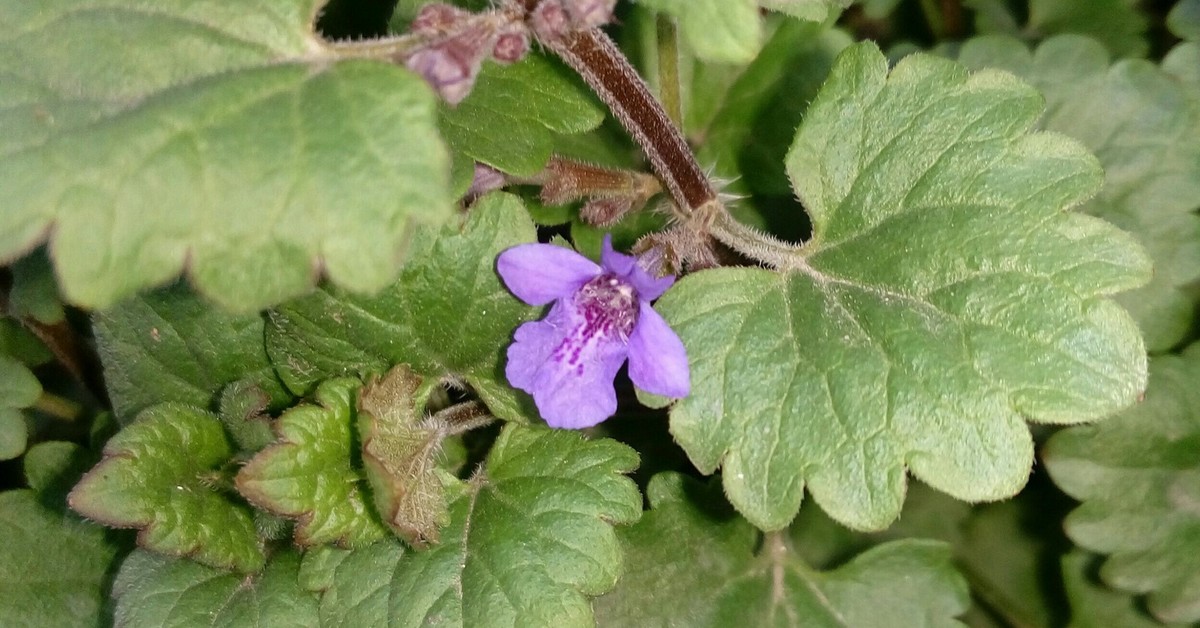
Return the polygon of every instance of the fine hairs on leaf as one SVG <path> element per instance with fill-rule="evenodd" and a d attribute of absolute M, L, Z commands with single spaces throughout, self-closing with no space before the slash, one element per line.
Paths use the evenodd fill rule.
<path fill-rule="evenodd" d="M 1200 623 L 1200 318 L 1200 0 L 269 0 L 10 0 L 0 3 L 0 627 L 468 626 L 486 628 L 1023 626 L 1028 628 L 1187 625 Z"/>

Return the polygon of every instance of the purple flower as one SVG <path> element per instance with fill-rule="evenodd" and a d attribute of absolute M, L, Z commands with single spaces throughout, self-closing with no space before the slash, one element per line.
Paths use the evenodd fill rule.
<path fill-rule="evenodd" d="M 629 374 L 634 384 L 646 392 L 669 397 L 684 397 L 690 392 L 690 382 L 686 352 L 679 338 L 649 304 L 674 283 L 674 277 L 654 278 L 633 257 L 614 252 L 610 237 L 605 237 L 600 266 L 572 251 L 548 244 L 527 244 L 509 248 L 498 257 L 497 268 L 502 279 L 515 296 L 534 306 L 555 302 L 545 319 L 523 324 L 516 330 L 514 343 L 508 348 L 506 374 L 510 384 L 531 394 L 543 418 L 553 427 L 580 428 L 592 426 L 611 416 L 618 407 L 613 382 L 619 367 L 629 358 Z"/>

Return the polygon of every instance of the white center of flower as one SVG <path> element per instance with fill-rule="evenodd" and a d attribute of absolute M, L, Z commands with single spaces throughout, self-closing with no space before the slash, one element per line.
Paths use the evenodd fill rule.
<path fill-rule="evenodd" d="M 586 283 L 576 294 L 576 304 L 585 319 L 588 335 L 598 333 L 606 335 L 615 334 L 623 340 L 627 340 L 636 322 L 638 310 L 638 300 L 637 293 L 633 286 L 611 274 L 602 274 Z"/>

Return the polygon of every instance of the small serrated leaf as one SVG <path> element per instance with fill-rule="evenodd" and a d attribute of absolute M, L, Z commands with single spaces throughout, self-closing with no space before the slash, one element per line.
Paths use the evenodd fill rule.
<path fill-rule="evenodd" d="M 758 531 L 732 511 L 716 485 L 704 486 L 679 474 L 667 473 L 654 476 L 647 491 L 652 507 L 637 525 L 619 531 L 627 562 L 627 572 L 614 591 L 595 601 L 597 617 L 603 625 L 672 626 L 935 626 L 958 625 L 952 618 L 967 610 L 967 585 L 953 568 L 949 546 L 937 542 L 910 540 L 891 542 L 870 549 L 837 569 L 819 573 L 803 562 L 782 534 L 769 534 L 761 544 Z"/>
<path fill-rule="evenodd" d="M 347 375 L 381 374 L 395 364 L 407 364 L 420 375 L 437 380 L 449 375 L 465 380 L 499 418 L 526 422 L 536 415 L 529 398 L 507 386 L 502 370 L 503 349 L 509 342 L 514 328 L 535 316 L 538 310 L 524 305 L 507 291 L 494 271 L 495 257 L 509 246 L 536 240 L 536 231 L 517 197 L 499 193 L 486 196 L 473 205 L 466 225 L 422 233 L 418 240 L 420 250 L 395 284 L 372 298 L 352 295 L 325 289 L 270 311 L 266 346 L 281 378 L 291 390 L 301 394 L 323 378 Z"/>
<path fill-rule="evenodd" d="M 95 315 L 94 324 L 98 348 L 104 366 L 106 383 L 117 419 L 127 423 L 143 409 L 162 402 L 178 402 L 213 410 L 220 392 L 226 385 L 245 379 L 269 394 L 273 406 L 286 404 L 290 398 L 273 371 L 263 344 L 264 322 L 262 316 L 230 314 L 212 306 L 181 285 L 136 297 Z"/>
<path fill-rule="evenodd" d="M 251 380 L 239 380 L 226 387 L 221 391 L 219 403 L 219 415 L 224 426 L 242 452 L 253 453 L 261 450 L 275 439 L 271 427 L 271 418 L 266 412 L 270 405 L 271 399 L 267 392 Z"/>
<path fill-rule="evenodd" d="M 671 431 L 702 472 L 721 467 L 730 501 L 753 523 L 767 530 L 783 528 L 798 510 L 806 485 L 816 502 L 839 522 L 857 529 L 882 529 L 897 516 L 903 501 L 907 471 L 961 500 L 978 501 L 1010 497 L 1025 484 L 1033 461 L 1032 439 L 1025 421 L 1072 423 L 1100 418 L 1132 403 L 1145 385 L 1145 350 L 1133 320 L 1107 297 L 1149 280 L 1149 261 L 1131 237 L 1094 218 L 1066 211 L 1098 190 L 1103 172 L 1083 148 L 1063 136 L 1027 132 L 1041 112 L 1041 96 L 1009 74 L 984 71 L 971 76 L 957 63 L 922 55 L 907 57 L 889 73 L 886 58 L 869 42 L 844 50 L 801 126 L 788 157 L 788 174 L 814 225 L 813 239 L 780 263 L 782 273 L 759 268 L 725 268 L 695 273 L 682 279 L 655 305 L 683 340 L 691 360 L 692 394 L 671 408 Z"/>
<path fill-rule="evenodd" d="M 351 619 L 353 625 L 415 626 L 431 623 L 476 626 L 592 626 L 589 597 L 608 591 L 619 578 L 621 557 L 612 525 L 636 521 L 641 513 L 641 499 L 633 483 L 623 474 L 638 464 L 634 451 L 611 440 L 588 441 L 576 432 L 509 425 L 502 431 L 481 473 L 451 489 L 450 524 L 442 530 L 442 543 L 422 552 L 406 551 L 400 541 L 390 540 L 356 551 L 327 550 L 308 555 L 302 573 L 306 586 L 321 591 L 321 616 Z"/>
<path fill-rule="evenodd" d="M 405 365 L 397 365 L 384 376 L 367 383 L 360 392 L 358 421 L 364 467 L 376 505 L 388 526 L 411 546 L 420 547 L 439 542 L 441 528 L 448 524 L 449 517 L 438 460 L 442 442 L 448 435 L 447 427 L 424 419 L 423 407 L 429 391 L 428 385 Z"/>
<path fill-rule="evenodd" d="M 56 512 L 46 507 L 38 494 L 30 490 L 0 492 L 0 588 L 3 592 L 3 601 L 0 605 L 0 625 L 40 627 L 55 626 L 106 626 L 106 588 L 113 562 L 121 548 L 103 528 L 80 520 L 71 514 Z"/>
<path fill-rule="evenodd" d="M 245 626 L 313 628 L 322 625 L 318 620 L 316 598 L 297 584 L 301 557 L 292 550 L 283 550 L 273 554 L 261 573 L 246 577 L 187 561 L 175 560 L 143 551 L 135 551 L 124 560 L 113 584 L 115 624 L 124 628 L 150 628 L 200 626 L 236 628 Z"/>
<path fill-rule="evenodd" d="M 255 455 L 237 474 L 237 491 L 257 506 L 275 514 L 297 519 L 293 538 L 298 545 L 305 546 L 333 543 L 348 547 L 363 546 L 381 538 L 387 533 L 370 508 L 361 475 L 352 465 L 353 456 L 356 395 L 361 383 L 358 379 L 346 378 L 323 382 L 315 392 L 315 405 L 304 404 L 290 409 L 276 420 L 275 425 L 278 441 Z"/>
<path fill-rule="evenodd" d="M 1092 551 L 1109 555 L 1100 573 L 1105 582 L 1129 593 L 1148 594 L 1148 607 L 1161 621 L 1192 622 L 1200 621 L 1200 570 L 1194 557 L 1200 554 L 1200 421 L 1200 394 L 1195 383 L 1200 380 L 1200 345 L 1193 345 L 1181 356 L 1165 356 L 1151 360 L 1150 383 L 1142 403 L 1098 425 L 1072 428 L 1052 436 L 1045 449 L 1045 464 L 1053 480 L 1068 494 L 1084 503 L 1065 519 L 1066 532 L 1077 544 Z"/>
<path fill-rule="evenodd" d="M 141 413 L 135 421 L 109 440 L 103 451 L 104 458 L 70 491 L 69 502 L 72 510 L 112 527 L 139 529 L 138 542 L 144 548 L 173 556 L 183 556 L 213 567 L 249 572 L 260 570 L 264 562 L 263 546 L 256 534 L 250 507 L 221 492 L 223 469 L 235 453 L 217 417 L 202 410 L 181 404 L 168 403 L 155 406 Z"/>

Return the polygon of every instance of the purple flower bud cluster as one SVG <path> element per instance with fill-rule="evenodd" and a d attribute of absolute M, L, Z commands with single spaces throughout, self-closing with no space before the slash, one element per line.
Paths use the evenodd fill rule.
<path fill-rule="evenodd" d="M 422 76 L 450 104 L 460 103 L 470 92 L 484 60 L 490 57 L 500 63 L 512 63 L 523 57 L 530 50 L 529 38 L 525 27 L 499 12 L 475 14 L 450 5 L 437 3 L 424 6 L 411 25 L 411 33 L 429 38 L 430 42 L 410 55 L 405 62 L 406 67 Z"/>
<path fill-rule="evenodd" d="M 616 0 L 542 0 L 530 15 L 530 22 L 535 32 L 543 39 L 557 39 L 571 31 L 586 30 L 612 22 Z"/>

